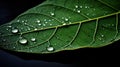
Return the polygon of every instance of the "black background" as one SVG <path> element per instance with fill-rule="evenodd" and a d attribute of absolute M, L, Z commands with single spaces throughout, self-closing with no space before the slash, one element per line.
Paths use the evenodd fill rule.
<path fill-rule="evenodd" d="M 120 64 L 120 45 L 120 41 L 118 41 L 114 43 L 104 47 L 98 48 L 88 48 L 80 49 L 72 51 L 64 51 L 53 54 L 40 55 L 38 54 L 21 53 L 18 53 L 1 49 L 0 52 L 0 67 L 22 67 L 26 66 L 33 67 L 33 66 L 38 67 L 79 67 L 92 66 L 96 64 L 101 65 L 103 64 L 112 65 Z M 12 20 L 17 16 L 28 9 L 31 8 L 44 1 L 45 0 L 18 0 L 14 1 L 10 0 L 0 0 L 0 23 L 1 25 L 8 22 Z"/>

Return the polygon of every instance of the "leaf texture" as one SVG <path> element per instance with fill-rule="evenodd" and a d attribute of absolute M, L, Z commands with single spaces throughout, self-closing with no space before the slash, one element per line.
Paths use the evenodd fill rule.
<path fill-rule="evenodd" d="M 28 10 L 17 17 L 12 21 L 11 22 L 0 26 L 0 47 L 4 49 L 21 52 L 36 53 L 51 53 L 60 51 L 65 50 L 72 50 L 87 47 L 100 47 L 108 45 L 120 39 L 120 5 L 120 0 L 47 0 L 41 4 Z"/>

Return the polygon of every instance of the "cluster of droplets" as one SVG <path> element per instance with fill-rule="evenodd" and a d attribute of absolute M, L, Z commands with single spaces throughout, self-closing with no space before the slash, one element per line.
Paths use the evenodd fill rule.
<path fill-rule="evenodd" d="M 79 10 L 83 8 L 83 6 L 76 5 L 73 7 L 76 7 L 72 10 L 75 11 L 78 13 L 81 13 L 81 10 Z"/>
<path fill-rule="evenodd" d="M 103 34 L 100 34 L 100 37 L 98 39 L 103 42 L 105 42 L 105 39 L 104 41 L 105 37 Z"/>

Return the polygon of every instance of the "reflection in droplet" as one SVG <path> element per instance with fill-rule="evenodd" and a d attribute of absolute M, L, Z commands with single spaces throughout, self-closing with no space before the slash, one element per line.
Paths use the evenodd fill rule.
<path fill-rule="evenodd" d="M 18 29 L 14 29 L 13 28 L 12 33 L 18 33 L 19 30 Z"/>
<path fill-rule="evenodd" d="M 52 51 L 55 49 L 52 47 L 48 47 L 47 50 L 51 52 Z"/>
<path fill-rule="evenodd" d="M 32 42 L 36 41 L 36 38 L 31 38 L 31 41 L 34 41 Z"/>
<path fill-rule="evenodd" d="M 27 42 L 27 39 L 20 39 L 19 42 L 21 44 L 27 44 L 28 40 Z"/>

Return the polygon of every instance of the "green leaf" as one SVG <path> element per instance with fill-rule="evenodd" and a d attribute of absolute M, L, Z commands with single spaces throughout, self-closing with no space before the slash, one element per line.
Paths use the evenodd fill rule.
<path fill-rule="evenodd" d="M 48 0 L 43 3 L 35 7 L 28 10 L 17 17 L 12 21 L 11 22 L 0 26 L 0 47 L 4 49 L 21 52 L 36 53 L 51 53 L 66 50 L 72 50 L 87 47 L 100 47 L 108 45 L 120 39 L 120 5 L 120 0 Z"/>

